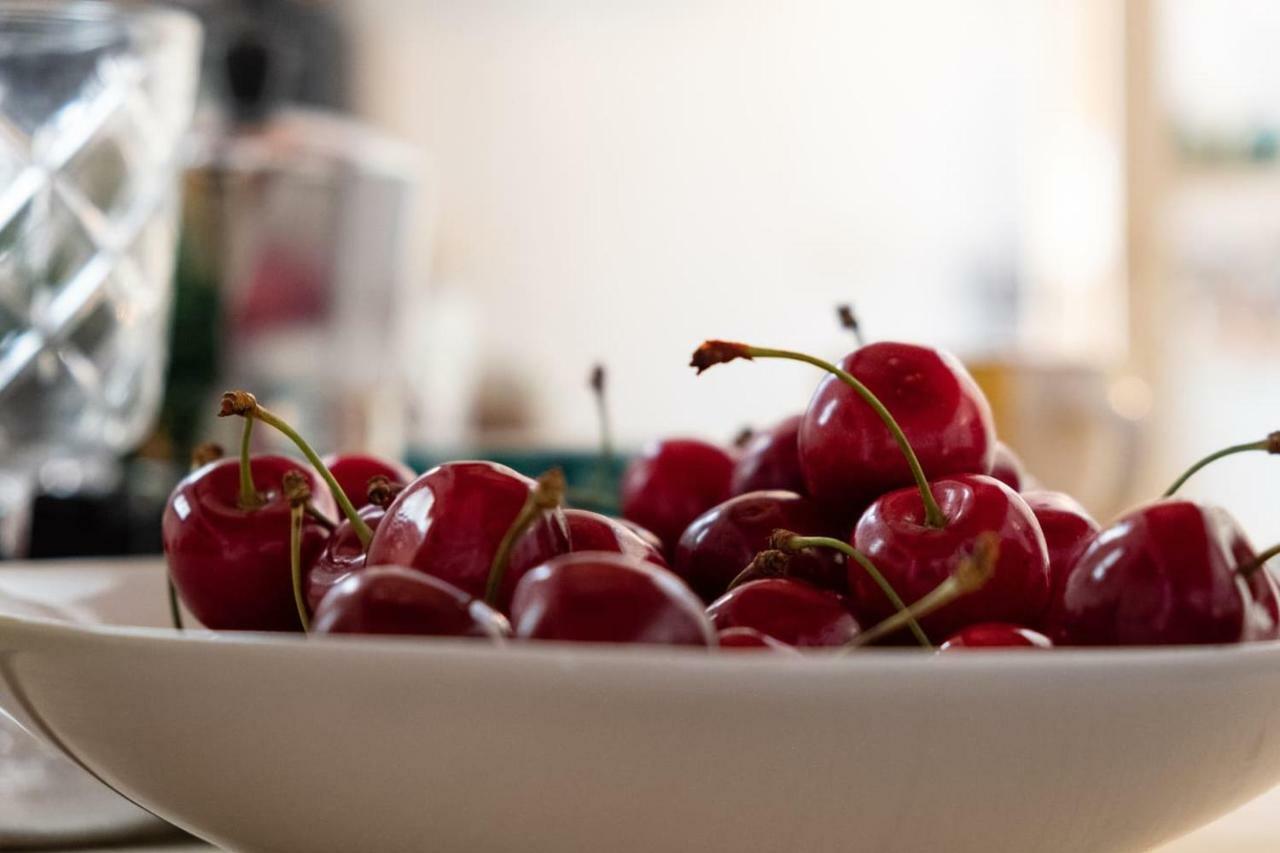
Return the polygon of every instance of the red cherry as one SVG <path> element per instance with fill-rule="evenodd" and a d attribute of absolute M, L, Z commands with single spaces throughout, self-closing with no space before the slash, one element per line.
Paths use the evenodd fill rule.
<path fill-rule="evenodd" d="M 733 627 L 718 632 L 718 644 L 723 649 L 738 650 L 766 650 L 780 652 L 788 654 L 799 654 L 795 648 L 787 645 L 755 629 L 746 627 Z"/>
<path fill-rule="evenodd" d="M 656 535 L 646 528 L 626 518 L 620 518 L 608 517 L 613 521 L 628 529 L 656 551 L 660 553 L 663 551 L 663 545 L 661 540 Z"/>
<path fill-rule="evenodd" d="M 718 630 L 740 627 L 752 628 L 785 644 L 804 647 L 843 646 L 859 633 L 859 625 L 850 612 L 845 597 L 800 581 L 787 578 L 770 578 L 748 582 L 734 588 L 713 603 L 707 610 L 707 615 Z"/>
<path fill-rule="evenodd" d="M 761 491 L 734 497 L 708 510 L 693 521 L 680 539 L 675 554 L 675 571 L 706 601 L 712 601 L 724 593 L 732 581 L 750 564 L 757 553 L 768 548 L 771 534 L 781 528 L 804 535 L 845 537 L 848 529 L 838 530 L 811 501 L 792 492 L 780 491 Z M 847 590 L 847 573 L 844 556 L 826 549 L 815 549 L 792 555 L 787 568 L 792 575 L 828 589 Z"/>
<path fill-rule="evenodd" d="M 636 557 L 602 552 L 588 552 L 557 557 L 529 571 L 516 587 L 510 612 L 516 637 L 528 639 L 616 643 L 642 643 L 709 646 L 716 644 L 716 636 L 696 596 L 674 574 Z"/>
<path fill-rule="evenodd" d="M 961 475 L 933 481 L 929 488 L 947 521 L 943 527 L 928 526 L 920 491 L 913 487 L 891 492 L 874 501 L 856 526 L 852 544 L 870 559 L 907 604 L 916 601 L 945 580 L 986 531 L 998 535 L 998 556 L 989 582 L 921 621 L 931 636 L 947 636 L 968 625 L 992 620 L 1028 624 L 1041 617 L 1049 597 L 1048 555 L 1043 535 L 1027 503 L 1004 484 L 984 475 Z M 851 563 L 848 571 L 855 613 L 863 624 L 874 624 L 895 612 L 895 608 L 860 567 Z"/>
<path fill-rule="evenodd" d="M 329 517 L 336 513 L 333 501 L 323 483 L 298 462 L 281 456 L 253 456 L 250 471 L 262 505 L 249 509 L 242 508 L 238 459 L 222 459 L 193 471 L 174 488 L 163 512 L 162 539 L 171 575 L 182 601 L 203 625 L 214 630 L 295 631 L 301 628 L 293 595 L 290 561 L 290 504 L 282 495 L 281 483 L 286 471 L 298 471 L 307 477 L 313 492 L 312 504 Z M 300 559 L 304 568 L 315 562 L 328 537 L 328 531 L 313 520 L 304 523 Z"/>
<path fill-rule="evenodd" d="M 345 518 L 335 528 L 315 562 L 309 570 L 304 570 L 302 580 L 304 597 L 308 610 L 314 613 L 320 601 L 332 588 L 351 575 L 364 569 L 366 565 L 366 552 L 353 526 Z M 371 529 L 376 530 L 385 515 L 385 510 L 380 506 L 367 505 L 360 508 L 359 515 Z"/>
<path fill-rule="evenodd" d="M 626 467 L 621 484 L 621 503 L 623 516 L 649 529 L 662 540 L 666 552 L 670 554 L 683 531 L 698 515 L 727 498 L 734 464 L 732 456 L 724 449 L 709 443 L 692 439 L 667 439 L 652 444 Z"/>
<path fill-rule="evenodd" d="M 454 462 L 441 465 L 416 478 L 394 499 L 370 544 L 367 560 L 370 565 L 399 565 L 414 568 L 444 580 L 477 597 L 482 597 L 497 547 L 535 487 L 534 481 L 504 466 L 490 462 Z M 569 549 L 568 532 L 561 510 L 547 512 L 517 541 L 503 585 L 505 602 L 521 574 L 532 566 Z"/>
<path fill-rule="evenodd" d="M 965 473 L 987 474 L 991 469 L 996 441 L 989 404 L 970 375 L 954 357 L 940 350 L 908 344 L 883 342 L 870 344 L 845 357 L 840 366 L 867 387 L 893 415 L 926 472 L 933 478 Z M 877 412 L 836 376 L 823 377 L 804 414 L 799 437 L 800 460 L 809 494 L 823 504 L 835 506 L 861 506 L 880 495 L 913 482 L 912 473 L 894 437 Z"/>
<path fill-rule="evenodd" d="M 1024 466 L 1017 454 L 1006 444 L 998 441 L 995 447 L 992 469 L 990 475 L 1004 483 L 1016 492 L 1021 492 L 1027 478 Z"/>
<path fill-rule="evenodd" d="M 316 608 L 312 626 L 315 633 L 330 634 L 363 634 L 477 637 L 500 641 L 510 633 L 508 621 L 498 612 L 445 581 L 416 571 L 399 567 L 377 566 L 347 577 L 329 591 Z"/>
<path fill-rule="evenodd" d="M 322 460 L 329 469 L 335 479 L 357 508 L 368 506 L 367 489 L 369 481 L 376 476 L 383 476 L 393 483 L 406 484 L 412 481 L 416 475 L 411 469 L 401 463 L 366 454 L 354 453 L 343 453 L 326 455 Z"/>
<path fill-rule="evenodd" d="M 994 622 L 988 622 L 968 626 L 947 639 L 940 647 L 941 652 L 978 648 L 1012 647 L 1051 648 L 1053 645 L 1049 638 L 1039 632 L 1014 624 Z"/>
<path fill-rule="evenodd" d="M 563 511 L 568 527 L 571 552 L 597 551 L 619 553 L 641 559 L 667 569 L 667 563 L 655 538 L 651 541 L 636 533 L 632 527 L 612 518 L 590 511 L 570 508 Z"/>
<path fill-rule="evenodd" d="M 1225 510 L 1184 499 L 1166 499 L 1140 506 L 1100 532 L 1071 569 L 1050 613 L 1051 636 L 1059 643 L 1070 645 L 1142 645 L 1231 643 L 1273 634 L 1275 626 L 1266 602 L 1256 601 L 1254 589 L 1267 589 L 1268 579 L 1251 582 L 1238 570 L 1255 563 L 1257 556 L 1241 529 Z"/>
<path fill-rule="evenodd" d="M 1075 499 L 1061 492 L 1043 491 L 1029 491 L 1021 495 L 1034 514 L 1044 535 L 1049 555 L 1050 581 L 1050 602 L 1057 597 L 1068 573 L 1084 550 L 1093 540 L 1100 529 L 1098 524 Z"/>
<path fill-rule="evenodd" d="M 784 490 L 804 494 L 806 489 L 800 465 L 798 440 L 802 416 L 797 415 L 786 419 L 767 430 L 756 433 L 746 442 L 739 455 L 733 472 L 730 491 L 734 495 L 766 490 Z"/>

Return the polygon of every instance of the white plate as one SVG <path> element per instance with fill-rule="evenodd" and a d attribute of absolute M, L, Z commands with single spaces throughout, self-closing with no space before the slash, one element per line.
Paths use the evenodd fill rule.
<path fill-rule="evenodd" d="M 1280 781 L 1280 646 L 969 654 L 939 657 L 897 651 L 808 658 L 627 648 L 490 646 L 448 641 L 375 641 L 177 634 L 168 630 L 94 627 L 28 617 L 0 617 L 1 668 L 39 728 L 106 781 L 165 818 L 232 849 L 282 851 L 805 851 L 1027 851 L 1140 850 L 1198 827 Z"/>

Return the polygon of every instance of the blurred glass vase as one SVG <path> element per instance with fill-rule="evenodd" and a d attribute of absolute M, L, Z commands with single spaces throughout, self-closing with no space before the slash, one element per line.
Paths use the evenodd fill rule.
<path fill-rule="evenodd" d="M 0 509 L 10 541 L 0 541 L 2 551 L 15 552 L 21 527 L 13 522 L 24 500 L 24 487 L 42 466 L 59 462 L 64 476 L 101 470 L 101 458 L 129 448 L 144 436 L 160 400 L 177 226 L 177 177 L 182 143 L 191 118 L 196 88 L 200 35 L 198 25 L 184 13 L 157 9 L 126 9 L 105 3 L 9 2 L 0 2 L 0 481 Z"/>

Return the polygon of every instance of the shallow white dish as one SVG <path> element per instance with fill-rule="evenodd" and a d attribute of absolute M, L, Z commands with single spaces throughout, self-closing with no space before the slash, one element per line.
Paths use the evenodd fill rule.
<path fill-rule="evenodd" d="M 490 646 L 445 641 L 372 641 L 180 634 L 169 630 L 85 625 L 31 616 L 0 616 L 0 667 L 29 722 L 100 777 L 160 816 L 225 847 L 248 851 L 847 851 L 1027 851 L 1142 850 L 1207 822 L 1280 782 L 1280 646 L 967 654 L 941 658 L 900 651 L 797 658 L 626 648 Z"/>

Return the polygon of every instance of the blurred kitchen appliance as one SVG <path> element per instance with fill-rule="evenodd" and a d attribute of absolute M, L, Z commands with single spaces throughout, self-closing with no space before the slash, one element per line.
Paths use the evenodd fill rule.
<path fill-rule="evenodd" d="M 196 335 L 215 324 L 211 357 L 217 362 L 207 395 L 235 386 L 252 390 L 323 449 L 362 448 L 392 456 L 403 455 L 406 412 L 403 371 L 397 366 L 405 304 L 417 291 L 408 289 L 405 260 L 410 240 L 426 239 L 412 225 L 417 189 L 416 152 L 351 118 L 321 110 L 276 106 L 272 81 L 274 54 L 270 42 L 249 28 L 227 42 L 225 68 L 232 100 L 227 109 L 206 111 L 200 128 L 201 148 L 188 176 L 184 255 L 190 276 L 180 280 L 180 288 L 213 288 L 207 298 L 190 300 L 191 314 L 176 318 Z M 208 417 L 217 409 L 208 397 L 198 402 Z M 210 423 L 197 421 L 194 433 L 210 433 Z M 175 350 L 186 344 L 179 328 Z"/>

